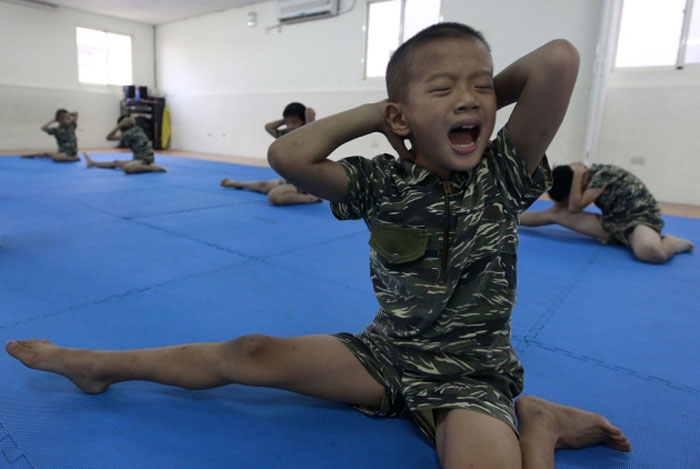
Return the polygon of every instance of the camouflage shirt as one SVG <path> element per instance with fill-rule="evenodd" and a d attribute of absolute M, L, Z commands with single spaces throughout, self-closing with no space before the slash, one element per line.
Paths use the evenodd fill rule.
<path fill-rule="evenodd" d="M 56 139 L 58 147 L 58 152 L 71 156 L 76 156 L 78 151 L 77 146 L 77 139 L 75 133 L 77 125 L 72 122 L 67 127 L 60 126 L 52 127 L 46 130 L 47 134 L 53 135 Z"/>
<path fill-rule="evenodd" d="M 122 131 L 121 135 L 123 142 L 133 151 L 133 160 L 138 160 L 146 164 L 153 163 L 154 159 L 153 146 L 142 128 L 137 126 L 133 126 L 128 129 Z"/>
<path fill-rule="evenodd" d="M 627 235 L 637 224 L 645 224 L 660 232 L 664 224 L 657 201 L 646 187 L 642 181 L 631 173 L 617 166 L 605 164 L 594 164 L 589 168 L 590 179 L 587 186 L 588 189 L 606 187 L 594 203 L 601 211 L 601 224 L 613 236 L 609 241 L 617 241 L 627 245 Z"/>
<path fill-rule="evenodd" d="M 546 189 L 550 182 L 550 170 L 545 156 L 532 178 L 503 128 L 487 147 L 479 164 L 470 171 L 453 174 L 451 181 L 443 181 L 435 174 L 406 160 L 397 160 L 386 154 L 370 159 L 351 157 L 340 161 L 348 176 L 347 202 L 330 204 L 337 219 L 363 219 L 371 232 L 370 274 L 380 307 L 374 320 L 365 331 L 379 347 L 393 350 L 391 360 L 402 370 L 438 379 L 454 376 L 487 374 L 499 379 L 522 382 L 522 377 L 509 375 L 523 372 L 510 342 L 511 314 L 516 292 L 516 266 L 519 217 Z"/>

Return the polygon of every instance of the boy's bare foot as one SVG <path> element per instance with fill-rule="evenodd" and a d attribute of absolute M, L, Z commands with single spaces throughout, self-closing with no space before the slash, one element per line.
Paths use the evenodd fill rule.
<path fill-rule="evenodd" d="M 87 153 L 83 153 L 83 155 L 84 157 L 88 168 L 95 166 L 95 165 L 94 161 L 90 158 L 89 157 Z"/>
<path fill-rule="evenodd" d="M 243 188 L 242 184 L 236 181 L 232 180 L 228 178 L 223 178 L 220 184 L 223 187 L 231 187 L 237 189 L 243 189 Z"/>
<path fill-rule="evenodd" d="M 694 248 L 694 245 L 691 241 L 668 234 L 663 236 L 663 239 L 670 243 L 674 253 L 692 252 Z"/>
<path fill-rule="evenodd" d="M 96 363 L 92 355 L 94 351 L 73 349 L 58 346 L 47 340 L 32 339 L 19 341 L 11 340 L 6 343 L 6 351 L 12 356 L 16 358 L 29 368 L 56 373 L 69 379 L 84 392 L 94 394 L 104 392 L 111 383 L 106 378 L 100 378 L 96 372 Z"/>
<path fill-rule="evenodd" d="M 536 435 L 544 435 L 554 441 L 557 449 L 575 449 L 593 445 L 604 444 L 619 451 L 627 452 L 631 450 L 631 444 L 619 428 L 613 425 L 604 417 L 598 414 L 567 406 L 561 405 L 532 396 L 525 396 L 518 399 L 515 404 L 516 412 L 522 433 L 528 426 Z"/>

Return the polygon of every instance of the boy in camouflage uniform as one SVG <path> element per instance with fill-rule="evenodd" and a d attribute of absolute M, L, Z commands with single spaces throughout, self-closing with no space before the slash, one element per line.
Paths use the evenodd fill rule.
<path fill-rule="evenodd" d="M 77 127 L 78 113 L 76 112 L 70 113 L 64 109 L 56 110 L 55 119 L 41 126 L 41 130 L 55 137 L 58 145 L 58 151 L 54 153 L 45 153 L 25 155 L 21 155 L 22 158 L 32 158 L 36 157 L 43 158 L 50 158 L 55 162 L 75 162 L 80 160 L 77 154 L 77 139 L 75 133 Z M 51 125 L 55 123 L 59 124 L 56 127 Z"/>
<path fill-rule="evenodd" d="M 224 178 L 219 185 L 227 187 L 238 189 L 245 189 L 256 192 L 267 194 L 268 201 L 273 205 L 281 206 L 321 202 L 321 199 L 298 189 L 284 179 L 278 179 L 242 182 Z M 287 133 L 315 120 L 315 111 L 311 108 L 297 102 L 292 102 L 283 109 L 283 117 L 265 124 L 265 129 L 273 138 L 278 138 Z"/>
<path fill-rule="evenodd" d="M 296 185 L 330 201 L 337 218 L 363 218 L 371 230 L 371 275 L 381 308 L 372 324 L 361 334 L 320 335 L 285 338 L 251 335 L 224 342 L 118 352 L 66 349 L 45 341 L 9 341 L 7 351 L 30 367 L 62 374 L 88 393 L 102 392 L 113 383 L 137 378 L 197 389 L 233 383 L 273 387 L 348 403 L 367 413 L 384 416 L 412 416 L 434 444 L 443 467 L 554 467 L 555 448 L 574 448 L 603 443 L 626 452 L 631 446 L 620 430 L 600 415 L 527 396 L 517 400 L 515 407 L 519 425 L 515 429 L 512 400 L 522 389 L 522 368 L 510 342 L 510 315 L 515 295 L 515 269 L 518 216 L 545 189 L 550 172 L 543 156 L 566 111 L 578 70 L 578 53 L 566 40 L 552 41 L 513 63 L 494 78 L 490 50 L 481 34 L 462 24 L 443 23 L 426 29 L 397 49 L 387 69 L 388 101 L 368 104 L 314 122 L 276 140 L 267 153 L 273 168 Z M 383 132 L 402 159 L 382 155 L 370 161 L 355 156 L 336 163 L 326 157 L 343 143 L 376 131 Z M 495 124 L 496 109 L 517 102 L 508 122 L 492 143 L 488 141 Z M 411 151 L 407 150 L 403 139 L 411 140 Z"/>
<path fill-rule="evenodd" d="M 553 171 L 553 184 L 548 193 L 555 203 L 549 210 L 523 213 L 521 217 L 521 224 L 525 226 L 538 226 L 556 223 L 583 234 L 591 236 L 605 243 L 619 243 L 630 247 L 639 260 L 652 263 L 663 263 L 677 253 L 693 251 L 694 245 L 690 241 L 668 234 L 661 236 L 661 231 L 664 225 L 658 204 L 643 182 L 631 173 L 614 165 L 595 164 L 588 168 L 579 162 L 574 164 L 557 166 Z M 601 215 L 583 211 L 592 202 L 601 210 Z"/>
<path fill-rule="evenodd" d="M 96 162 L 89 157 L 86 152 L 84 155 L 88 168 L 92 167 L 96 167 L 109 169 L 120 168 L 127 174 L 133 174 L 149 172 L 166 172 L 164 168 L 154 163 L 154 154 L 152 145 L 142 128 L 136 126 L 133 118 L 129 116 L 122 116 L 117 120 L 118 124 L 106 137 L 107 140 L 122 141 L 133 151 L 133 160 L 114 160 L 110 162 Z M 121 136 L 116 135 L 121 131 Z"/>

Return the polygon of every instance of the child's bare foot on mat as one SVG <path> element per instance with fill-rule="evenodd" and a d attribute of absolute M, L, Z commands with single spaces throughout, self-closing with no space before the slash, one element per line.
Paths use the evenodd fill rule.
<path fill-rule="evenodd" d="M 593 445 L 604 444 L 617 450 L 626 452 L 631 450 L 631 444 L 619 428 L 614 426 L 604 417 L 598 414 L 571 407 L 561 405 L 532 396 L 525 396 L 518 399 L 515 404 L 518 419 L 522 434 L 528 429 L 536 435 L 548 438 L 555 442 L 556 449 L 575 449 Z"/>
<path fill-rule="evenodd" d="M 29 368 L 56 373 L 69 379 L 85 393 L 96 394 L 105 391 L 111 383 L 107 379 L 101 378 L 95 372 L 96 364 L 93 356 L 94 352 L 87 350 L 72 349 L 58 346 L 47 340 L 32 339 L 19 341 L 12 340 L 7 342 L 6 351 L 12 356 L 16 358 Z"/>
<path fill-rule="evenodd" d="M 244 188 L 243 184 L 237 181 L 232 180 L 228 178 L 224 178 L 221 182 L 220 185 L 224 187 L 231 187 L 239 190 Z"/>
<path fill-rule="evenodd" d="M 694 248 L 694 245 L 691 241 L 668 234 L 663 236 L 663 239 L 670 243 L 674 253 L 692 252 Z"/>
<path fill-rule="evenodd" d="M 89 168 L 95 165 L 94 161 L 86 154 L 88 153 L 83 153 L 88 169 Z"/>

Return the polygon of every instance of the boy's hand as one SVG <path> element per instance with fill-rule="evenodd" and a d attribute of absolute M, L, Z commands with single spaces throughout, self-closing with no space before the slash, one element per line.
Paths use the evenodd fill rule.
<path fill-rule="evenodd" d="M 311 107 L 307 107 L 305 111 L 305 123 L 308 124 L 314 121 L 316 116 L 315 110 Z"/>
<path fill-rule="evenodd" d="M 122 129 L 128 126 L 132 126 L 134 125 L 134 121 L 133 118 L 129 117 L 125 117 L 119 122 L 118 127 L 120 129 Z"/>

